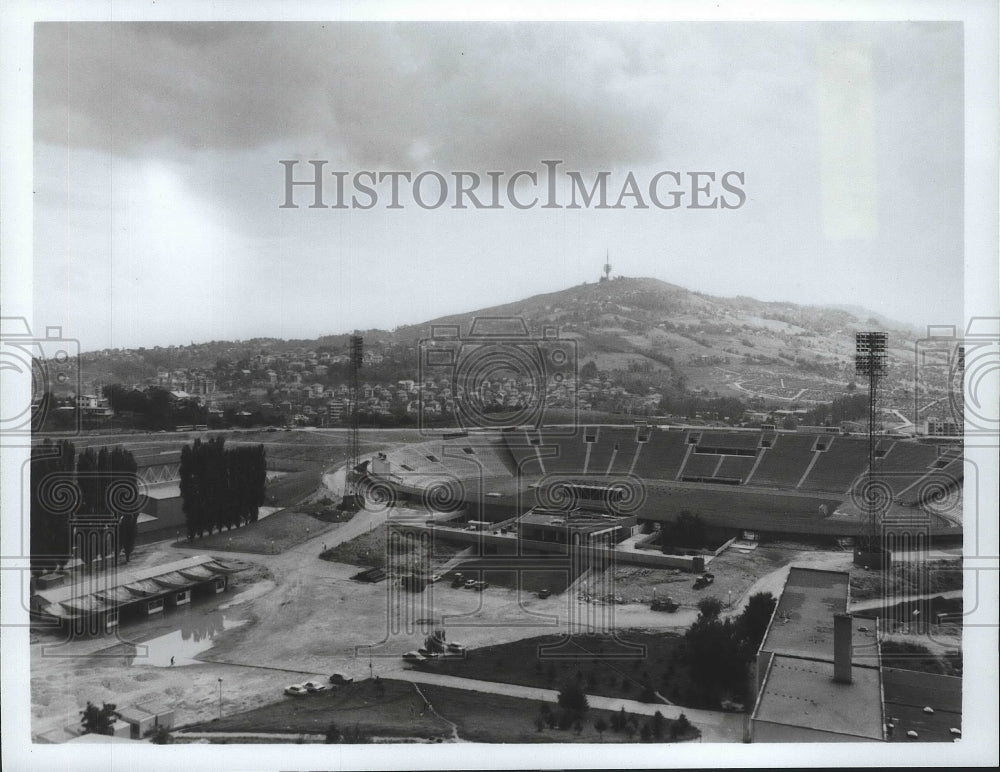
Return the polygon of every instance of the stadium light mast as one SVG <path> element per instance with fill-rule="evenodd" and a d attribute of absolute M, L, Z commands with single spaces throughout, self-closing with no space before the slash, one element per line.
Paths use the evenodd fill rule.
<path fill-rule="evenodd" d="M 349 351 L 351 374 L 352 405 L 348 447 L 348 456 L 345 477 L 344 495 L 341 508 L 349 510 L 356 510 L 360 508 L 359 489 L 356 470 L 360 463 L 360 442 L 359 438 L 360 418 L 359 404 L 360 400 L 360 370 L 363 364 L 363 338 L 359 335 L 351 335 L 349 343 Z"/>
<path fill-rule="evenodd" d="M 863 496 L 867 511 L 866 531 L 861 547 L 861 551 L 870 555 L 877 553 L 881 556 L 881 525 L 878 510 L 879 504 L 878 489 L 874 484 L 875 479 L 877 399 L 879 380 L 887 374 L 887 333 L 876 331 L 856 332 L 856 344 L 855 367 L 857 375 L 868 379 L 868 477 Z M 880 556 L 879 565 L 883 562 Z"/>

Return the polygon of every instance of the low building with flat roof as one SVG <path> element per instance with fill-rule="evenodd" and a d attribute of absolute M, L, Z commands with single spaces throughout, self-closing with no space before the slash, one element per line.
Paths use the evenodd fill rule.
<path fill-rule="evenodd" d="M 849 597 L 849 573 L 792 567 L 759 650 L 754 670 L 757 696 L 749 724 L 750 739 L 754 742 L 841 742 L 882 741 L 885 735 L 877 621 L 856 619 L 846 614 Z"/>
<path fill-rule="evenodd" d="M 577 508 L 566 510 L 535 507 L 518 519 L 519 537 L 525 540 L 566 543 L 577 542 L 585 544 L 603 541 L 613 544 L 620 542 L 631 534 L 636 524 L 636 517 L 624 517 L 604 512 L 583 508 Z"/>
<path fill-rule="evenodd" d="M 63 584 L 35 590 L 31 597 L 31 612 L 35 618 L 61 625 L 73 625 L 74 632 L 81 634 L 99 634 L 113 630 L 118 624 L 120 614 L 132 613 L 138 616 L 150 616 L 171 607 L 187 604 L 198 589 L 215 594 L 226 590 L 228 575 L 240 570 L 210 556 L 191 557 L 165 564 L 135 569 L 109 570 L 96 573 L 84 570 L 65 575 Z"/>
<path fill-rule="evenodd" d="M 920 671 L 882 667 L 878 619 L 853 618 L 846 613 L 849 596 L 849 573 L 792 567 L 759 650 L 755 666 L 756 698 L 748 726 L 749 739 L 754 742 L 816 742 L 901 741 L 946 742 L 961 738 L 961 678 Z"/>

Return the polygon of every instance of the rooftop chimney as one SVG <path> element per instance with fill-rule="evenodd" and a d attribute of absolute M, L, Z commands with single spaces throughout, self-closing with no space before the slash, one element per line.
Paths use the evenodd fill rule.
<path fill-rule="evenodd" d="M 834 614 L 834 682 L 848 684 L 852 681 L 853 620 L 851 614 Z"/>

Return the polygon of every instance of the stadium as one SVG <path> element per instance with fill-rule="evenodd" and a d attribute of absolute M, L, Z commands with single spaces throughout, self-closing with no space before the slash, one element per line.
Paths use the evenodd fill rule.
<path fill-rule="evenodd" d="M 574 515 L 603 511 L 650 535 L 685 511 L 696 514 L 718 537 L 795 538 L 828 543 L 862 534 L 873 507 L 886 535 L 920 532 L 934 538 L 936 543 L 962 541 L 963 459 L 960 446 L 881 437 L 876 445 L 874 475 L 868 476 L 868 440 L 827 432 L 637 425 L 630 426 L 555 427 L 441 434 L 425 441 L 384 452 L 356 469 L 368 502 L 408 501 L 438 515 L 432 525 L 499 532 L 523 529 L 526 514 L 570 512 L 561 524 L 571 525 Z"/>

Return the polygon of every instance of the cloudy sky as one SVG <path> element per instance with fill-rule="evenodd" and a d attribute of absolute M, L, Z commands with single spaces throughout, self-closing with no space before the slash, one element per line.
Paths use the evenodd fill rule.
<path fill-rule="evenodd" d="M 807 303 L 858 304 L 915 325 L 962 323 L 963 96 L 961 24 L 951 23 L 194 23 L 44 23 L 35 25 L 34 313 L 36 326 L 59 323 L 87 349 L 160 345 L 260 336 L 301 337 L 410 323 L 596 280 L 607 249 L 617 274 L 655 277 L 703 292 Z M 313 209 L 308 191 L 296 191 L 298 209 L 284 209 L 284 160 L 300 160 L 297 176 L 306 177 L 309 159 L 327 160 L 325 172 L 393 171 L 544 172 L 543 160 L 556 160 L 587 178 L 608 170 L 612 203 L 630 171 L 642 187 L 659 171 L 741 171 L 747 201 L 737 209 L 635 209 L 540 209 L 423 209 L 408 199 L 398 208 Z"/>

